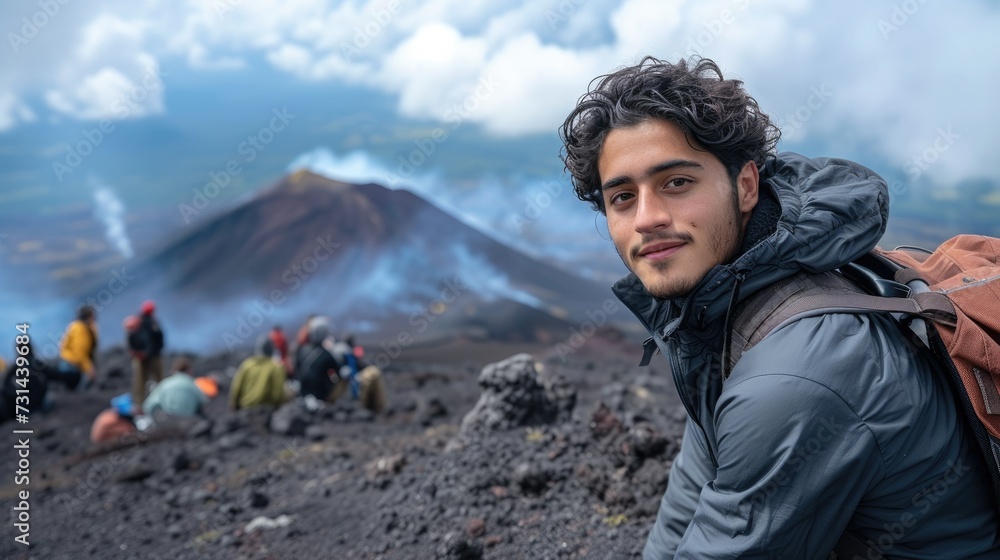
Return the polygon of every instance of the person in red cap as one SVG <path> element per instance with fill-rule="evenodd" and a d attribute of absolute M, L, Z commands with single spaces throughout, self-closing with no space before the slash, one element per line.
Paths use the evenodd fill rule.
<path fill-rule="evenodd" d="M 140 316 L 127 318 L 125 324 L 129 350 L 132 357 L 133 378 L 132 383 L 132 389 L 133 407 L 137 414 L 141 414 L 145 397 L 147 382 L 151 380 L 160 382 L 163 376 L 162 352 L 164 345 L 164 334 L 158 322 L 154 317 L 155 305 L 153 301 L 148 300 L 143 302 L 140 308 Z"/>
<path fill-rule="evenodd" d="M 288 346 L 287 340 L 280 325 L 274 325 L 269 334 L 270 339 L 285 371 L 289 377 L 292 373 L 292 369 L 289 357 Z"/>

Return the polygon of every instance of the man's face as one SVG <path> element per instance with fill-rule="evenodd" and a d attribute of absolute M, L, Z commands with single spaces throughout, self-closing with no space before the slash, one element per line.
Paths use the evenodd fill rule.
<path fill-rule="evenodd" d="M 755 163 L 749 161 L 737 175 L 735 188 L 720 160 L 710 153 L 693 148 L 677 125 L 664 120 L 650 119 L 637 125 L 612 130 L 607 136 L 598 160 L 598 166 L 609 230 L 617 251 L 628 268 L 636 275 L 651 294 L 661 298 L 673 298 L 689 293 L 711 268 L 730 259 L 738 247 L 750 212 L 757 202 L 758 173 Z"/>

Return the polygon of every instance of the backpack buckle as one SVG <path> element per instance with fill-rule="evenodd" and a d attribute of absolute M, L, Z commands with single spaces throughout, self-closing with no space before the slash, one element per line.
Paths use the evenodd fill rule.
<path fill-rule="evenodd" d="M 893 298 L 905 298 L 911 296 L 911 289 L 907 285 L 881 277 L 869 269 L 852 262 L 840 267 L 840 271 L 843 276 L 857 285 L 868 294 Z"/>

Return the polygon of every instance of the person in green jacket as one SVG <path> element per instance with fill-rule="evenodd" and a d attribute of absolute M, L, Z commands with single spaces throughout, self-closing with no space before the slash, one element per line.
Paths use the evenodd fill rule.
<path fill-rule="evenodd" d="M 262 335 L 258 340 L 254 354 L 241 363 L 233 379 L 229 394 L 229 407 L 233 410 L 263 406 L 279 407 L 288 400 L 285 385 L 286 374 L 282 364 L 273 358 L 274 350 L 273 343 L 267 335 Z"/>

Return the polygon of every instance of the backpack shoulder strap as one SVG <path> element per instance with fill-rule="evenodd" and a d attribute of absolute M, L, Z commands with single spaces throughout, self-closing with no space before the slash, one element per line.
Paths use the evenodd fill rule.
<path fill-rule="evenodd" d="M 744 353 L 754 346 L 778 326 L 801 312 L 801 302 L 806 297 L 856 293 L 856 289 L 847 281 L 833 273 L 811 274 L 801 271 L 759 290 L 738 305 L 732 326 L 729 370 L 731 371 Z"/>
<path fill-rule="evenodd" d="M 864 293 L 861 288 L 841 275 L 832 271 L 819 274 L 811 274 L 801 271 L 753 294 L 738 307 L 732 329 L 729 367 L 731 372 L 740 357 L 772 331 L 790 320 L 827 313 L 849 313 L 888 312 L 914 315 L 944 324 L 955 325 L 956 317 L 954 306 L 945 294 L 931 291 L 908 295 L 904 297 L 886 297 Z"/>

